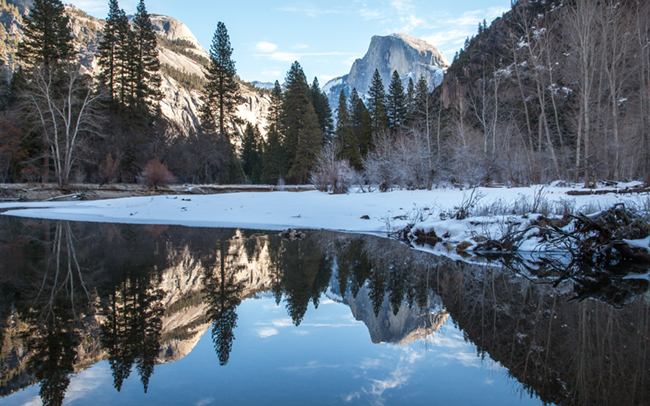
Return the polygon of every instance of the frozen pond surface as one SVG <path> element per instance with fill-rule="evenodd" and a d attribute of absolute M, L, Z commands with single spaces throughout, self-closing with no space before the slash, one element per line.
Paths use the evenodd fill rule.
<path fill-rule="evenodd" d="M 1 349 L 0 392 L 2 405 L 51 404 L 326 405 L 352 404 L 393 405 L 431 405 L 647 404 L 650 400 L 650 343 L 648 279 L 610 279 L 566 277 L 553 268 L 472 265 L 412 250 L 396 242 L 374 237 L 311 231 L 303 241 L 285 241 L 272 232 L 156 225 L 120 225 L 0 217 L 0 315 Z"/>

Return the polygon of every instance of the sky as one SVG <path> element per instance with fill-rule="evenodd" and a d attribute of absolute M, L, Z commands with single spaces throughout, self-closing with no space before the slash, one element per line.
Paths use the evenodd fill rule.
<path fill-rule="evenodd" d="M 208 51 L 218 22 L 224 22 L 229 32 L 238 75 L 245 81 L 282 82 L 293 61 L 298 60 L 310 82 L 316 76 L 322 86 L 331 79 L 348 73 L 355 59 L 363 57 L 367 50 L 372 36 L 402 33 L 426 40 L 443 52 L 450 62 L 467 37 L 476 34 L 479 22 L 485 20 L 489 23 L 509 9 L 511 0 L 448 0 L 444 1 L 396 0 L 365 1 L 361 0 L 298 1 L 284 0 L 272 1 L 264 0 L 204 1 L 144 0 L 149 13 L 164 14 L 175 18 L 187 25 L 204 47 Z M 63 0 L 98 18 L 105 18 L 108 11 L 108 0 Z M 127 14 L 135 13 L 138 0 L 117 0 Z"/>

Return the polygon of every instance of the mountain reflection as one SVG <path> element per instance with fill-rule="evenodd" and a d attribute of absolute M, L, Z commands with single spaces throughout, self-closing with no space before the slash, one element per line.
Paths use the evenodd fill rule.
<path fill-rule="evenodd" d="M 5 396 L 37 382 L 44 405 L 62 404 L 72 375 L 103 359 L 109 364 L 115 390 L 120 391 L 134 369 L 146 393 L 156 365 L 175 361 L 187 355 L 205 332 L 210 329 L 217 363 L 227 368 L 236 339 L 238 317 L 237 310 L 244 299 L 267 293 L 285 308 L 295 327 L 302 323 L 310 303 L 317 308 L 323 296 L 348 305 L 354 318 L 365 323 L 373 343 L 388 342 L 401 345 L 425 338 L 437 331 L 449 317 L 477 347 L 480 355 L 500 362 L 527 392 L 538 395 L 544 402 L 567 405 L 642 404 L 650 397 L 649 371 L 650 311 L 647 280 L 584 278 L 565 272 L 551 260 L 534 261 L 499 257 L 500 266 L 471 265 L 412 250 L 391 240 L 313 231 L 304 240 L 289 242 L 271 233 L 180 227 L 74 223 L 3 218 L 0 236 L 0 394 Z"/>

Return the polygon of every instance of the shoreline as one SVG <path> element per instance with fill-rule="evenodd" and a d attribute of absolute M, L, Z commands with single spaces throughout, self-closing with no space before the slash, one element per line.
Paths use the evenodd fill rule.
<path fill-rule="evenodd" d="M 620 202 L 638 209 L 650 205 L 650 195 L 636 183 L 597 189 L 599 193 L 572 195 L 575 185 L 557 186 L 534 186 L 522 188 L 480 188 L 465 190 L 454 188 L 426 190 L 397 190 L 383 193 L 354 191 L 344 195 L 333 195 L 313 190 L 304 191 L 297 187 L 286 187 L 285 191 L 268 191 L 268 186 L 252 187 L 248 185 L 219 187 L 220 192 L 212 194 L 196 194 L 195 186 L 182 185 L 158 190 L 148 195 L 108 199 L 62 201 L 0 202 L 0 215 L 60 220 L 136 224 L 159 224 L 198 227 L 221 227 L 281 231 L 289 228 L 305 230 L 326 230 L 389 237 L 391 233 L 413 224 L 413 230 L 433 231 L 442 240 L 433 246 L 423 246 L 416 249 L 463 260 L 477 244 L 477 236 L 498 240 L 507 224 L 518 221 L 523 227 L 537 217 L 532 209 L 540 200 L 544 203 L 547 216 L 560 216 L 557 210 L 571 210 L 588 214 L 607 209 Z M 471 195 L 475 196 L 476 204 L 469 216 L 460 220 L 453 216 Z M 522 245 L 518 252 L 543 254 L 546 250 L 532 240 Z M 640 194 L 617 194 L 618 190 L 642 189 Z M 138 191 L 144 191 L 146 187 L 138 186 Z M 183 189 L 185 193 L 179 194 L 178 189 Z M 105 185 L 114 189 L 116 185 Z"/>

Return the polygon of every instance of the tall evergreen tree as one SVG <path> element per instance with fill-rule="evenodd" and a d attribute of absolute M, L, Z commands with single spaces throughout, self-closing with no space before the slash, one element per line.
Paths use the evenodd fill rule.
<path fill-rule="evenodd" d="M 101 67 L 100 80 L 108 90 L 110 99 L 114 100 L 118 99 L 119 79 L 123 71 L 124 62 L 120 57 L 122 48 L 129 45 L 122 42 L 124 35 L 120 35 L 126 26 L 128 30 L 128 20 L 123 10 L 119 8 L 117 0 L 109 0 L 109 13 L 105 21 L 103 33 L 103 37 L 98 46 L 99 54 L 99 66 Z"/>
<path fill-rule="evenodd" d="M 315 77 L 311 86 L 311 97 L 315 112 L 318 118 L 319 127 L 321 131 L 324 145 L 331 140 L 334 127 L 331 108 L 327 97 L 321 90 L 317 78 Z"/>
<path fill-rule="evenodd" d="M 372 131 L 374 135 L 387 128 L 386 105 L 386 95 L 384 86 L 380 75 L 377 69 L 376 69 L 373 75 L 368 93 L 368 106 L 372 120 Z"/>
<path fill-rule="evenodd" d="M 359 96 L 355 87 L 350 93 L 349 104 L 349 109 L 352 126 L 355 136 L 359 139 L 361 127 L 361 122 L 363 117 L 363 113 L 366 109 L 365 105 L 362 100 Z"/>
<path fill-rule="evenodd" d="M 242 168 L 248 180 L 254 183 L 259 183 L 261 175 L 261 169 L 262 165 L 261 160 L 261 149 L 262 145 L 261 140 L 261 135 L 257 125 L 254 126 L 247 122 L 244 133 L 241 158 L 242 162 Z"/>
<path fill-rule="evenodd" d="M 396 132 L 402 129 L 405 123 L 407 110 L 406 105 L 406 97 L 400 77 L 396 70 L 393 73 L 391 82 L 389 86 L 389 93 L 387 97 L 387 109 L 388 126 L 392 132 Z"/>
<path fill-rule="evenodd" d="M 342 90 L 340 94 L 337 112 L 337 120 L 336 133 L 338 141 L 341 146 L 341 150 L 339 158 L 343 159 L 347 159 L 351 166 L 355 167 L 357 170 L 361 170 L 361 157 L 359 151 L 359 145 L 357 137 L 354 134 L 351 118 L 348 110 L 345 92 Z"/>
<path fill-rule="evenodd" d="M 322 138 L 317 116 L 311 101 L 311 91 L 302 68 L 296 60 L 292 65 L 286 77 L 286 90 L 283 97 L 282 114 L 282 123 L 284 131 L 284 144 L 289 166 L 289 175 L 293 181 L 300 183 L 307 182 L 310 170 L 315 160 L 316 155 L 322 146 Z"/>
<path fill-rule="evenodd" d="M 278 81 L 276 81 L 274 87 L 271 91 L 271 103 L 267 118 L 268 123 L 267 130 L 267 139 L 264 147 L 263 158 L 263 175 L 264 181 L 275 185 L 286 172 L 285 164 L 286 162 L 284 150 L 282 143 L 282 124 L 281 120 L 282 112 L 282 90 Z"/>
<path fill-rule="evenodd" d="M 159 102 L 162 96 L 160 89 L 161 81 L 161 77 L 159 72 L 160 66 L 158 56 L 156 35 L 148 13 L 144 4 L 144 0 L 140 0 L 133 23 L 133 28 L 135 40 L 135 73 L 134 77 L 135 89 L 135 107 L 142 111 L 154 116 L 159 113 Z"/>
<path fill-rule="evenodd" d="M 427 81 L 424 76 L 420 76 L 415 88 L 414 105 L 414 119 L 417 125 L 425 127 L 430 123 L 432 111 L 432 102 Z"/>
<path fill-rule="evenodd" d="M 134 104 L 135 90 L 136 62 L 136 45 L 135 34 L 125 14 L 124 18 L 120 18 L 116 21 L 117 35 L 119 46 L 116 51 L 116 69 L 115 92 L 123 111 Z"/>
<path fill-rule="evenodd" d="M 50 68 L 59 63 L 73 58 L 75 53 L 70 29 L 68 25 L 70 19 L 64 14 L 65 8 L 60 0 L 34 0 L 33 6 L 28 15 L 23 18 L 24 24 L 23 29 L 24 39 L 18 46 L 16 56 L 25 64 L 30 67 L 41 63 L 45 68 Z"/>
<path fill-rule="evenodd" d="M 232 59 L 233 50 L 226 27 L 223 22 L 218 22 L 216 30 L 214 34 L 210 51 L 210 61 L 206 77 L 207 82 L 205 86 L 201 114 L 202 125 L 207 130 L 217 130 L 219 134 L 229 140 L 230 136 L 226 121 L 232 116 L 239 102 L 239 86 L 236 79 L 235 63 Z"/>
<path fill-rule="evenodd" d="M 410 127 L 413 123 L 415 112 L 415 88 L 413 80 L 409 76 L 409 79 L 406 91 L 406 97 L 405 101 L 406 109 L 406 115 L 405 126 Z"/>
<path fill-rule="evenodd" d="M 372 118 L 369 110 L 365 109 L 362 116 L 361 126 L 360 127 L 359 142 L 360 152 L 361 156 L 365 158 L 368 153 L 373 149 L 373 141 L 372 122 Z"/>

